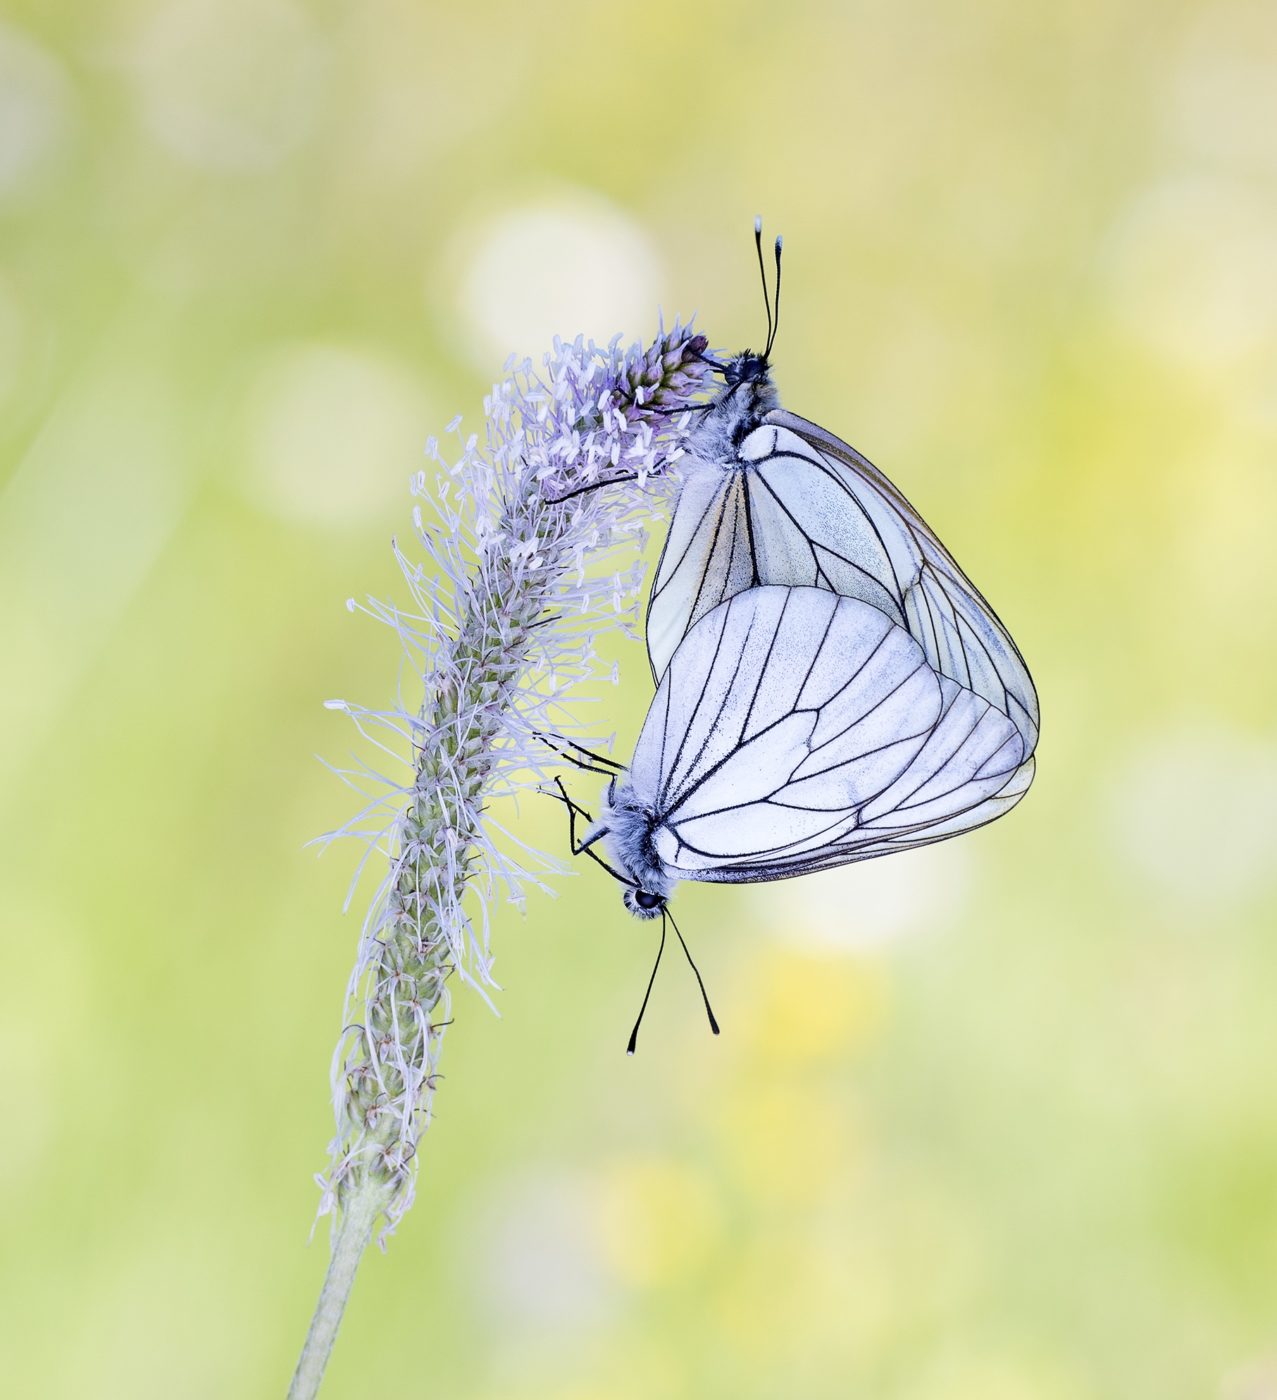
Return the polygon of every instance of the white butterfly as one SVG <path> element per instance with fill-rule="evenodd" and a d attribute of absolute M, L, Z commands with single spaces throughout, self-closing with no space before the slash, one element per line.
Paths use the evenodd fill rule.
<path fill-rule="evenodd" d="M 578 850 L 604 844 L 630 910 L 643 919 L 660 914 L 679 879 L 733 883 L 782 879 L 923 844 L 993 819 L 1015 803 L 1028 785 L 1023 737 L 1002 711 L 933 669 L 918 643 L 879 608 L 817 588 L 765 586 L 738 593 L 697 622 L 677 649 L 646 717 L 630 767 L 611 777 L 602 812 Z"/>
<path fill-rule="evenodd" d="M 777 313 L 761 356 L 747 351 L 720 366 L 726 386 L 703 410 L 649 606 L 646 641 L 658 688 L 627 770 L 590 754 L 579 766 L 610 774 L 602 812 L 578 846 L 574 821 L 587 814 L 559 790 L 571 814 L 573 851 L 588 853 L 624 885 L 624 903 L 640 919 L 661 917 L 678 880 L 737 883 L 788 878 L 937 841 L 989 823 L 1018 803 L 1032 781 L 1039 722 L 1037 695 L 1018 649 L 988 604 L 907 500 L 859 453 L 818 426 L 781 409 L 768 365 L 779 313 L 780 243 L 777 239 Z"/>
<path fill-rule="evenodd" d="M 647 643 L 654 676 L 659 679 L 689 627 L 723 601 L 747 588 L 771 584 L 813 586 L 866 602 L 909 631 L 936 672 L 986 700 L 1009 719 L 1024 739 L 1026 763 L 1036 745 L 1040 717 L 1036 692 L 1022 657 L 997 615 L 900 490 L 857 451 L 821 427 L 781 408 L 768 361 L 778 324 L 781 241 L 777 240 L 776 321 L 768 307 L 768 342 L 761 356 L 747 350 L 721 366 L 726 385 L 705 408 L 684 462 L 684 481 L 659 565 L 647 615 Z M 755 227 L 761 269 L 761 224 Z"/>

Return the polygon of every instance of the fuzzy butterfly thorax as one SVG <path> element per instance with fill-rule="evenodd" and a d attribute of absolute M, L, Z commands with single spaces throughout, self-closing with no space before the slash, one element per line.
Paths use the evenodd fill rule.
<path fill-rule="evenodd" d="M 766 414 L 780 406 L 779 394 L 771 376 L 771 368 L 768 357 L 746 350 L 727 361 L 723 368 L 724 384 L 704 410 L 700 422 L 690 435 L 690 450 L 698 459 L 728 468 L 733 464 L 742 443 L 762 422 Z"/>
<path fill-rule="evenodd" d="M 623 899 L 627 909 L 640 919 L 653 919 L 660 913 L 674 885 L 655 847 L 654 838 L 657 817 L 650 803 L 644 801 L 635 793 L 631 776 L 627 773 L 613 780 L 605 793 L 602 811 L 593 835 L 607 834 L 607 847 L 617 863 L 635 884 L 623 890 Z"/>

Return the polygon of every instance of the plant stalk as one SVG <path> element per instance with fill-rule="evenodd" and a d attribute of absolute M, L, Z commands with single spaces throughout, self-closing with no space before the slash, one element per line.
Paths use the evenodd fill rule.
<path fill-rule="evenodd" d="M 327 1272 L 303 1348 L 288 1391 L 288 1400 L 315 1400 L 353 1285 L 358 1265 L 371 1238 L 375 1222 L 385 1203 L 386 1189 L 378 1183 L 365 1179 L 347 1201 L 341 1215 Z"/>

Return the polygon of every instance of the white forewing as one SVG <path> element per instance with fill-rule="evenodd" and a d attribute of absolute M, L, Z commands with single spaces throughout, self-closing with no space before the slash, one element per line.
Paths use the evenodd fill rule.
<path fill-rule="evenodd" d="M 657 849 L 678 874 L 739 861 L 755 862 L 821 851 L 857 825 L 862 808 L 894 783 L 923 749 L 941 716 L 941 686 L 916 642 L 879 610 L 819 589 L 761 587 L 738 594 L 696 623 L 675 654 L 640 735 L 629 777 L 634 796 L 657 817 Z"/>
<path fill-rule="evenodd" d="M 1020 799 L 1032 778 L 1033 760 L 1016 725 L 985 697 L 935 671 L 920 643 L 882 609 L 814 587 L 759 586 L 734 595 L 695 623 L 673 655 L 644 724 L 626 782 L 626 803 L 642 813 L 652 855 L 668 878 L 731 882 L 779 879 L 939 840 L 990 822 Z"/>
<path fill-rule="evenodd" d="M 739 473 L 703 470 L 691 471 L 684 479 L 659 564 L 645 624 L 646 641 L 655 679 L 659 680 L 688 629 L 721 601 L 757 583 L 749 542 L 749 525 Z"/>
<path fill-rule="evenodd" d="M 1025 760 L 1023 740 L 1008 718 L 982 698 L 946 679 L 942 681 L 942 714 L 923 747 L 897 781 L 866 804 L 862 814 L 862 828 L 885 832 L 929 827 L 960 812 L 965 813 L 1000 793 Z"/>
<path fill-rule="evenodd" d="M 1035 748 L 1039 723 L 1036 693 L 1022 658 L 997 616 L 924 521 L 890 481 L 846 443 L 796 415 L 777 408 L 745 439 L 735 461 L 690 466 L 657 573 L 648 615 L 648 648 L 655 676 L 662 676 L 688 627 L 726 599 L 759 584 L 815 587 L 869 604 L 908 630 L 935 671 L 986 701 L 1008 719 L 1022 738 L 1026 756 Z"/>
<path fill-rule="evenodd" d="M 673 874 L 701 880 L 728 882 L 776 880 L 929 844 L 983 826 L 1014 806 L 1029 788 L 1034 770 L 1033 756 L 1025 756 L 1023 738 L 1007 718 L 984 699 L 942 678 L 940 713 L 928 736 L 901 773 L 859 809 L 854 827 L 835 833 L 817 849 L 802 853 L 781 852 L 760 861 L 719 863 Z"/>

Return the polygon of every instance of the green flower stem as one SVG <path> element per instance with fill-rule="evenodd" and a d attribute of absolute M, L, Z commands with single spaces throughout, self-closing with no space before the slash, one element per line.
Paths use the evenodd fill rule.
<path fill-rule="evenodd" d="M 370 1239 L 375 1222 L 386 1203 L 387 1189 L 366 1181 L 347 1200 L 342 1214 L 325 1280 L 288 1393 L 288 1400 L 312 1400 L 317 1394 L 354 1281 L 359 1262 Z"/>

